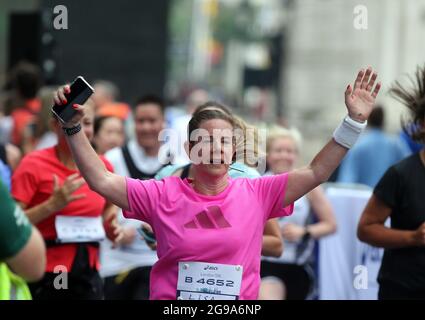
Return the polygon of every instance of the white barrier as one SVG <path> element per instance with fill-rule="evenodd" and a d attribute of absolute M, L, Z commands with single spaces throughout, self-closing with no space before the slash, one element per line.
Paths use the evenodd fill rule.
<path fill-rule="evenodd" d="M 319 241 L 319 299 L 324 300 L 356 300 L 361 299 L 366 300 L 377 299 L 378 286 L 376 279 L 382 259 L 383 250 L 365 244 L 359 241 L 356 235 L 358 222 L 362 212 L 373 191 L 367 187 L 362 186 L 335 184 L 329 184 L 326 189 L 326 193 L 333 207 L 337 223 L 338 230 L 335 234 L 324 238 Z"/>

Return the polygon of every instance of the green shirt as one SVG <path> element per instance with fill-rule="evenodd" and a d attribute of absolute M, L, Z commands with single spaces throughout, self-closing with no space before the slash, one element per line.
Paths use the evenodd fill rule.
<path fill-rule="evenodd" d="M 32 226 L 27 217 L 20 207 L 11 197 L 4 184 L 0 180 L 0 261 L 1 261 L 14 256 L 25 246 L 31 236 Z"/>

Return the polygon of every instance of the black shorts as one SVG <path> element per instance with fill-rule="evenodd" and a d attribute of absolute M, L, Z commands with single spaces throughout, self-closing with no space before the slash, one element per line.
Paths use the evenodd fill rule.
<path fill-rule="evenodd" d="M 150 265 L 145 267 L 140 267 L 133 269 L 126 274 L 121 274 L 105 278 L 105 288 L 104 286 L 105 298 L 107 300 L 148 300 L 149 298 L 150 273 L 152 268 Z"/>
<path fill-rule="evenodd" d="M 97 270 L 91 267 L 89 263 L 87 244 L 78 244 L 75 258 L 70 272 L 66 274 L 58 273 L 45 273 L 44 277 L 39 281 L 34 283 L 30 283 L 29 286 L 32 296 L 34 300 L 98 300 L 103 299 L 103 282 Z"/>
<path fill-rule="evenodd" d="M 404 287 L 395 284 L 389 283 L 381 283 L 379 287 L 378 296 L 378 300 L 425 300 L 425 290 L 419 291 L 410 290 Z"/>
<path fill-rule="evenodd" d="M 306 270 L 303 266 L 292 264 L 278 263 L 267 261 L 261 261 L 261 278 L 272 276 L 279 278 L 284 284 L 286 288 L 286 300 L 305 300 L 312 289 L 313 283 L 311 276 Z"/>

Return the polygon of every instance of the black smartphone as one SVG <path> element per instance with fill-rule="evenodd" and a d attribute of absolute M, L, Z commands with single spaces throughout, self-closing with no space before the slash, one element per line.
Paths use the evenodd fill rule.
<path fill-rule="evenodd" d="M 70 93 L 66 93 L 65 96 L 67 100 L 66 104 L 59 105 L 55 104 L 52 108 L 52 112 L 62 123 L 66 123 L 73 118 L 77 111 L 72 108 L 72 104 L 84 104 L 94 92 L 94 89 L 90 85 L 82 76 L 78 76 L 73 82 L 70 86 Z"/>
<path fill-rule="evenodd" d="M 152 244 L 156 242 L 155 234 L 142 227 L 141 227 L 137 229 L 137 230 L 141 236 L 145 239 L 145 241 Z"/>

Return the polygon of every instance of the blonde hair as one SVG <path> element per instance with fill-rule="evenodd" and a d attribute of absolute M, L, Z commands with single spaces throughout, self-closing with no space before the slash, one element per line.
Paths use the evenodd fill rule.
<path fill-rule="evenodd" d="M 275 125 L 268 130 L 266 148 L 268 154 L 270 151 L 271 144 L 272 144 L 274 140 L 281 138 L 288 138 L 293 140 L 295 144 L 297 151 L 300 152 L 302 145 L 302 136 L 299 130 L 294 127 L 293 127 L 289 129 Z"/>
<path fill-rule="evenodd" d="M 253 167 L 257 167 L 259 162 L 261 158 L 265 157 L 264 153 L 261 149 L 261 144 L 259 132 L 258 128 L 246 122 L 241 118 L 237 116 L 234 116 L 235 125 L 236 129 L 240 129 L 243 133 L 242 137 L 237 138 L 236 143 L 236 156 L 234 160 L 237 162 L 241 162 L 248 166 Z"/>

